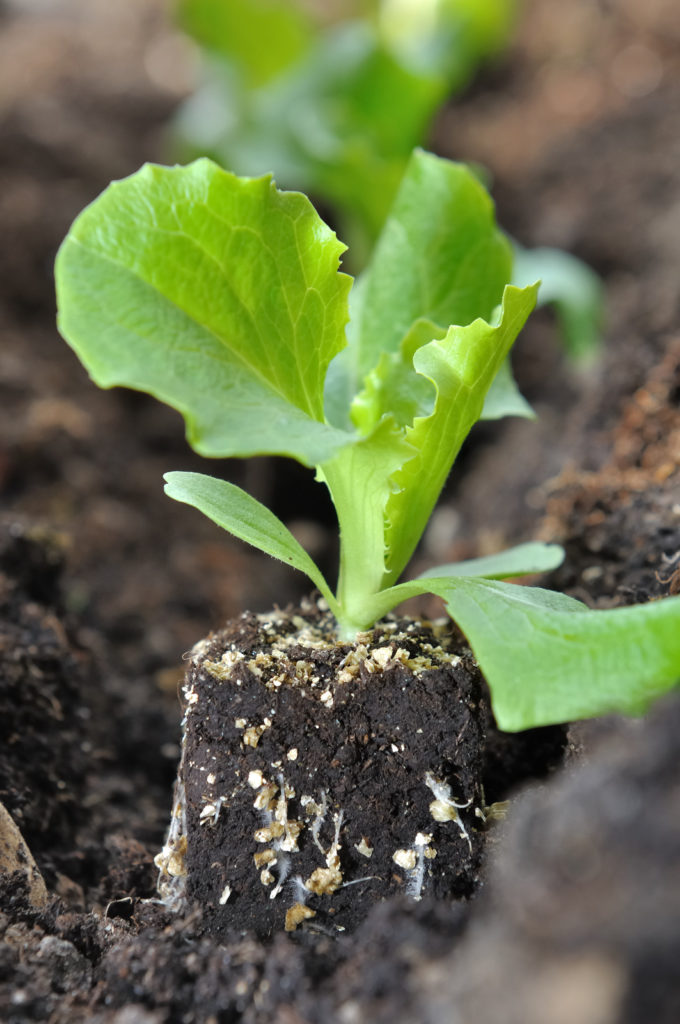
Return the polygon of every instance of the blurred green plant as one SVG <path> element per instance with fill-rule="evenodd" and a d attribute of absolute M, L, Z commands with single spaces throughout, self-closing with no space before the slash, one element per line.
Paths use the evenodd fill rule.
<path fill-rule="evenodd" d="M 204 57 L 201 85 L 179 110 L 174 133 L 183 159 L 207 154 L 236 174 L 274 173 L 280 186 L 308 192 L 332 210 L 340 232 L 350 245 L 351 266 L 356 272 L 364 267 L 392 204 L 414 146 L 425 141 L 434 117 L 447 98 L 465 88 L 481 65 L 507 46 L 516 20 L 518 0 L 349 0 L 314 11 L 300 0 L 178 0 L 178 18 L 182 27 L 201 47 Z M 554 305 L 566 350 L 574 360 L 587 360 L 598 348 L 603 317 L 602 289 L 598 277 L 577 258 L 554 249 L 526 250 L 516 246 L 515 283 L 521 285 L 540 278 L 539 305 Z"/>
<path fill-rule="evenodd" d="M 588 265 L 570 253 L 555 248 L 541 247 L 533 249 L 525 249 L 515 242 L 514 254 L 513 284 L 522 287 L 540 278 L 541 282 L 538 299 L 538 306 L 551 305 L 555 311 L 565 349 L 573 361 L 588 364 L 597 352 L 600 344 L 604 318 L 604 290 L 600 278 Z"/>
<path fill-rule="evenodd" d="M 179 23 L 200 45 L 205 55 L 203 82 L 180 110 L 176 125 L 183 156 L 209 155 L 237 174 L 274 173 L 280 186 L 309 192 L 334 209 L 342 235 L 349 242 L 355 267 L 363 266 L 388 213 L 413 148 L 424 141 L 434 116 L 447 97 L 465 86 L 481 63 L 506 46 L 514 21 L 517 0 L 373 0 L 344 10 L 345 18 L 329 23 L 292 0 L 179 0 Z"/>

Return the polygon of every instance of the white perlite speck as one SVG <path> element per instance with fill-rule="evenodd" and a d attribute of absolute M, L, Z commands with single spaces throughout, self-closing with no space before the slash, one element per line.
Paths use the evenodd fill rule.
<path fill-rule="evenodd" d="M 416 852 L 412 849 L 398 849 L 393 853 L 392 858 L 395 863 L 400 867 L 406 870 L 413 870 L 416 865 Z"/>

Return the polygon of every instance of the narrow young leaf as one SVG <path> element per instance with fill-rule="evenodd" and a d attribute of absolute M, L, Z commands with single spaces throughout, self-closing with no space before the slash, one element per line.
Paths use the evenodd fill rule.
<path fill-rule="evenodd" d="M 196 508 L 218 525 L 240 539 L 271 556 L 280 560 L 306 574 L 327 600 L 336 615 L 337 604 L 321 572 L 310 557 L 281 521 L 267 508 L 240 488 L 228 482 L 202 474 L 174 471 L 165 474 L 165 493 L 172 498 Z"/>
<path fill-rule="evenodd" d="M 535 542 L 527 542 L 495 554 L 434 567 L 419 575 L 418 580 L 443 577 L 483 577 L 489 579 L 504 579 L 531 574 L 548 572 L 560 566 L 564 559 L 564 550 L 560 545 Z"/>
<path fill-rule="evenodd" d="M 430 415 L 417 419 L 406 432 L 406 439 L 418 453 L 394 475 L 395 492 L 389 499 L 386 511 L 387 575 L 384 582 L 389 585 L 398 578 L 416 546 L 460 448 L 471 428 L 480 417 L 486 395 L 492 382 L 535 303 L 536 286 L 521 290 L 508 286 L 504 292 L 500 323 L 493 326 L 479 319 L 465 327 L 450 327 L 445 337 L 420 347 L 413 358 L 416 370 L 434 383 L 437 393 L 434 409 Z"/>
<path fill-rule="evenodd" d="M 56 270 L 60 330 L 100 386 L 124 385 L 151 393 L 184 414 L 189 442 L 204 456 L 242 456 L 261 453 L 287 454 L 311 466 L 332 456 L 352 437 L 323 422 L 323 385 L 329 361 L 343 346 L 351 279 L 337 271 L 343 247 L 302 194 L 278 192 L 270 178 L 238 179 L 204 158 L 187 167 L 165 168 L 149 164 L 127 179 L 113 184 L 77 218 L 59 252 Z"/>

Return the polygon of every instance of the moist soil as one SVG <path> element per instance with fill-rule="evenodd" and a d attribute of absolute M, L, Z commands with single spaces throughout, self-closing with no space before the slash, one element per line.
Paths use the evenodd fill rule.
<path fill-rule="evenodd" d="M 337 640 L 333 617 L 310 602 L 291 613 L 257 617 L 246 614 L 198 648 L 187 675 L 182 759 L 174 817 L 184 824 L 158 861 L 162 869 L 160 889 L 172 898 L 177 881 L 171 869 L 185 871 L 187 901 L 201 903 L 213 935 L 251 930 L 264 939 L 277 930 L 295 931 L 299 925 L 334 935 L 355 929 L 373 905 L 401 892 L 419 901 L 425 893 L 445 900 L 468 898 L 477 886 L 485 811 L 483 784 L 485 732 L 491 716 L 482 679 L 469 649 L 445 622 L 437 628 L 418 621 L 388 620 L 350 644 Z M 186 845 L 186 853 L 177 865 L 177 848 Z"/>
<path fill-rule="evenodd" d="M 464 687 L 462 711 L 400 661 L 366 682 L 364 701 L 327 708 L 292 685 L 276 697 L 276 715 L 253 747 L 230 725 L 228 771 L 259 771 L 282 793 L 272 762 L 282 761 L 294 821 L 302 821 L 299 862 L 263 916 L 233 927 L 237 889 L 220 905 L 229 877 L 201 911 L 191 887 L 176 911 L 158 901 L 156 856 L 163 847 L 182 742 L 184 655 L 212 630 L 205 647 L 217 663 L 246 626 L 247 661 L 256 660 L 264 622 L 300 612 L 305 581 L 241 546 L 162 494 L 163 471 L 205 468 L 187 448 L 178 416 L 142 395 L 96 391 L 54 329 L 52 260 L 73 216 L 109 182 L 151 159 L 169 160 L 165 125 L 191 77 L 191 62 L 170 30 L 162 0 L 109 4 L 101 0 L 44 0 L 39 4 L 0 3 L 0 496 L 0 799 L 16 831 L 0 830 L 0 1019 L 159 1024 L 167 1022 L 448 1022 L 455 1019 L 508 1024 L 670 1024 L 680 1018 L 678 876 L 680 773 L 677 755 L 678 700 L 671 698 L 641 721 L 608 720 L 571 727 L 505 737 L 494 730 L 477 670 L 457 646 L 454 685 Z M 589 260 L 606 283 L 607 321 L 603 351 L 587 368 L 567 362 L 547 311 L 533 317 L 517 352 L 516 373 L 539 418 L 487 426 L 473 436 L 421 547 L 413 571 L 539 536 L 565 544 L 567 562 L 545 582 L 600 608 L 637 603 L 678 592 L 680 559 L 680 304 L 677 284 L 680 267 L 680 46 L 674 0 L 606 5 L 528 0 L 516 46 L 443 114 L 430 141 L 437 152 L 483 163 L 493 175 L 500 220 L 524 244 L 561 245 Z M 370 753 L 394 771 L 398 811 L 428 770 L 448 784 L 464 825 L 472 851 L 453 820 L 433 826 L 427 821 L 432 794 L 421 781 L 423 818 L 386 845 L 419 855 L 418 833 L 449 842 L 443 879 L 424 873 L 420 900 L 413 899 L 411 869 L 383 859 L 378 899 L 339 930 L 325 908 L 353 893 L 370 900 L 368 883 L 295 900 L 317 914 L 284 931 L 296 876 L 305 884 L 330 856 L 341 809 L 338 856 L 343 879 L 360 865 L 346 791 L 330 799 L 317 847 L 297 799 L 318 794 L 306 790 L 304 739 L 312 734 L 312 706 L 329 728 L 334 711 L 354 743 L 327 741 L 318 767 L 329 795 L 337 759 L 345 781 Z M 269 504 L 332 575 L 334 554 L 329 507 L 307 472 L 271 460 L 211 467 Z M 223 853 L 228 809 L 206 815 L 197 833 Z M 287 702 L 296 703 L 298 738 L 269 749 Z M 401 764 L 394 724 L 426 741 Z M 419 688 L 418 700 L 396 709 L 389 677 Z M 507 819 L 485 824 L 474 812 L 508 799 Z M 235 688 L 232 681 L 201 674 L 216 701 Z M 262 711 L 262 684 L 240 669 L 241 684 Z M 435 621 L 441 607 L 424 599 L 407 610 Z M 457 731 L 424 722 L 456 722 L 460 713 L 471 723 L 456 745 Z M 199 818 L 216 792 L 192 794 Z M 251 871 L 248 866 L 258 896 L 274 890 Z M 186 739 L 200 741 L 189 714 Z"/>

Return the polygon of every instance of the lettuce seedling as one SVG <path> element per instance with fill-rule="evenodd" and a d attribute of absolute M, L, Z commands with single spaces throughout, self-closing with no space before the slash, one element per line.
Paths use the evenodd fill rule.
<path fill-rule="evenodd" d="M 344 247 L 302 194 L 278 191 L 270 178 L 237 178 L 204 158 L 186 167 L 149 166 L 110 187 L 77 218 L 58 255 L 56 270 L 60 330 L 100 386 L 123 385 L 151 393 L 183 414 L 190 444 L 204 457 L 287 455 L 313 468 L 332 496 L 340 527 L 340 574 L 335 592 L 304 549 L 274 514 L 234 484 L 198 473 L 173 472 L 166 475 L 167 494 L 198 509 L 240 539 L 306 573 L 328 602 L 344 638 L 370 627 L 403 600 L 425 592 L 439 595 L 469 642 L 487 678 L 498 723 L 508 731 L 614 711 L 638 712 L 680 677 L 680 597 L 632 608 L 593 612 L 574 599 L 542 589 L 511 584 L 506 578 L 553 569 L 563 558 L 557 545 L 526 544 L 496 556 L 433 568 L 415 580 L 399 583 L 465 438 L 479 418 L 531 413 L 512 380 L 507 355 L 536 301 L 537 285 L 511 286 L 512 252 L 495 222 L 491 199 L 467 167 L 415 152 L 368 266 L 356 284 L 338 268 Z"/>

